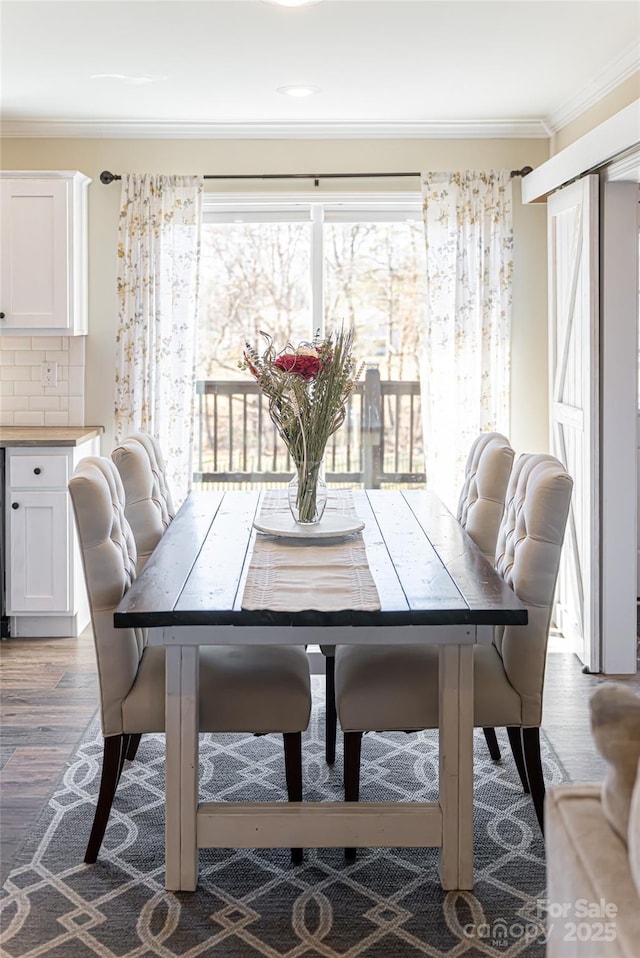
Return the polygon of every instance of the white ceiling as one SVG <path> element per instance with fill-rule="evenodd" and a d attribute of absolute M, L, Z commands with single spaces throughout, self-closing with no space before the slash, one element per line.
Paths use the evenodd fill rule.
<path fill-rule="evenodd" d="M 405 135 L 488 135 L 545 136 L 564 125 L 640 67 L 640 2 L 611 0 L 493 0 L 326 0 L 304 8 L 282 8 L 260 0 L 0 0 L 0 104 L 3 135 Z M 320 94 L 297 100 L 276 92 L 278 87 L 301 82 L 321 88 Z"/>

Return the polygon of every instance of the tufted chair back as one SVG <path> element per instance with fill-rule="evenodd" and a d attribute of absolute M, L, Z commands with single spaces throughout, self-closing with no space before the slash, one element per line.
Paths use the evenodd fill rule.
<path fill-rule="evenodd" d="M 548 632 L 561 551 L 570 504 L 573 482 L 563 465 L 551 455 L 531 454 L 519 457 L 513 469 L 507 493 L 504 515 L 499 530 L 496 552 L 496 568 L 528 609 L 528 625 L 499 627 L 494 630 L 494 642 L 502 659 L 507 678 L 522 699 L 522 726 L 536 726 L 542 722 L 542 699 Z"/>
<path fill-rule="evenodd" d="M 458 520 L 491 564 L 494 564 L 497 538 L 504 507 L 506 493 L 515 453 L 506 437 L 496 432 L 480 434 L 472 444 L 465 468 L 465 477 L 459 500 L 457 515 Z"/>
<path fill-rule="evenodd" d="M 122 702 L 134 683 L 146 641 L 146 630 L 114 629 L 113 612 L 136 577 L 136 547 L 124 510 L 125 500 L 123 487 L 117 470 L 109 458 L 87 457 L 80 461 L 69 483 L 69 487 L 82 554 L 86 584 L 90 605 L 100 687 L 102 728 L 104 737 L 123 733 Z"/>
<path fill-rule="evenodd" d="M 125 439 L 112 451 L 112 458 L 117 468 L 124 487 L 126 500 L 125 513 L 135 539 L 138 556 L 137 571 L 141 570 L 174 517 L 176 512 L 165 474 L 165 463 L 157 440 L 150 435 L 139 433 Z"/>

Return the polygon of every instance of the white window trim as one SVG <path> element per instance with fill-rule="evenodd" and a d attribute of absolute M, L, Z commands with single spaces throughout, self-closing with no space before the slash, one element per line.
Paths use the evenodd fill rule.
<path fill-rule="evenodd" d="M 310 208 L 317 206 L 322 207 L 333 214 L 365 212 L 379 212 L 389 219 L 395 214 L 400 221 L 405 218 L 422 219 L 422 194 L 416 191 L 399 193 L 316 193 L 280 193 L 276 194 L 256 193 L 204 193 L 203 206 L 205 221 L 210 213 L 268 213 L 272 215 L 292 213 L 309 213 Z"/>
<path fill-rule="evenodd" d="M 310 244 L 311 298 L 312 330 L 324 334 L 324 313 L 323 224 L 341 222 L 401 222 L 422 220 L 422 196 L 418 191 L 398 193 L 369 192 L 343 193 L 314 192 L 269 194 L 261 193 L 203 193 L 203 221 L 220 223 L 249 222 L 309 222 L 311 226 Z"/>

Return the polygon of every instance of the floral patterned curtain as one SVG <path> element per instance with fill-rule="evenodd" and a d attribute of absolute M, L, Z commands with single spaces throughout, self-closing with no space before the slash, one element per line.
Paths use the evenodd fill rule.
<path fill-rule="evenodd" d="M 423 212 L 426 245 L 427 305 L 425 325 L 421 338 L 422 399 L 427 483 L 455 511 L 464 475 L 464 468 L 471 443 L 480 432 L 496 430 L 509 435 L 511 290 L 513 266 L 512 188 L 510 172 L 431 172 L 422 174 Z"/>
<path fill-rule="evenodd" d="M 167 464 L 168 478 L 177 501 L 181 502 L 190 487 L 193 427 L 194 368 L 203 182 L 202 176 L 177 176 L 135 174 L 123 176 L 117 247 L 118 263 L 117 291 L 118 303 L 115 416 L 116 442 L 137 431 L 150 433 L 158 439 Z"/>

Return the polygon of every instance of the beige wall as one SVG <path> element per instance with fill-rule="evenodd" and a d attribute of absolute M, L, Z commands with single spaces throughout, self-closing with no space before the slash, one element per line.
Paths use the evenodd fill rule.
<path fill-rule="evenodd" d="M 640 70 L 625 81 L 570 123 L 560 130 L 552 138 L 550 155 L 554 155 L 636 100 L 640 97 Z"/>
<path fill-rule="evenodd" d="M 115 303 L 116 235 L 120 193 L 118 182 L 104 187 L 99 181 L 100 172 L 230 173 L 281 172 L 359 172 L 363 170 L 395 170 L 516 169 L 528 164 L 534 167 L 548 159 L 548 140 L 289 140 L 190 140 L 40 139 L 7 139 L 2 143 L 1 165 L 3 169 L 55 169 L 78 170 L 93 178 L 89 190 L 89 332 L 86 345 L 85 423 L 105 426 L 104 450 L 108 452 L 113 442 L 113 364 L 116 317 Z M 514 255 L 511 440 L 517 451 L 546 451 L 548 447 L 547 400 L 546 205 L 523 206 L 520 202 L 520 180 L 514 182 Z M 391 180 L 325 181 L 325 189 L 334 192 L 341 184 L 345 190 L 415 190 L 417 180 Z M 257 182 L 206 184 L 212 189 L 265 191 L 264 184 Z M 297 184 L 286 180 L 276 188 L 291 193 Z M 303 180 L 297 189 L 308 191 L 311 184 Z"/>

